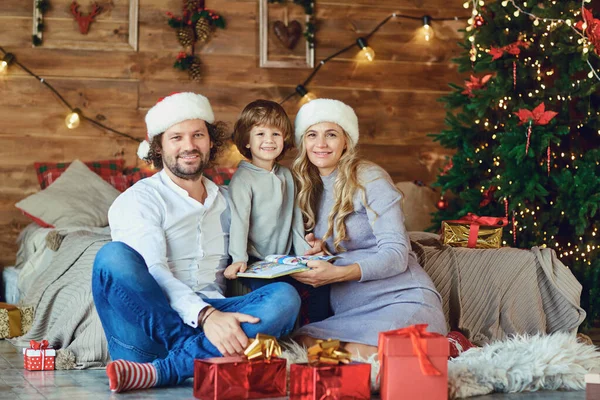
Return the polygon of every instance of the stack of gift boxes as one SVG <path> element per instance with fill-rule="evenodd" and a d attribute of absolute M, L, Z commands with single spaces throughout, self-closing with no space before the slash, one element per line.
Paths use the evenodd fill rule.
<path fill-rule="evenodd" d="M 417 325 L 403 329 L 381 333 L 379 339 L 380 380 L 382 400 L 403 399 L 447 400 L 447 363 L 449 351 L 448 341 L 444 336 L 426 331 L 426 325 Z M 195 360 L 194 396 L 199 399 L 223 400 L 283 397 L 287 395 L 286 359 L 279 358 L 281 350 L 274 337 L 260 334 L 252 342 L 245 353 L 247 357 L 224 357 Z M 308 363 L 290 365 L 289 400 L 347 399 L 366 400 L 371 399 L 371 365 L 367 363 L 351 362 L 349 353 L 342 349 L 339 340 L 320 341 L 308 350 Z"/>

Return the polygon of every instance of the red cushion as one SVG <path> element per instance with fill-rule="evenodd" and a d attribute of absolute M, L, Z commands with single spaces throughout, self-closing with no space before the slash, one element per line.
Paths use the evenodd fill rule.
<path fill-rule="evenodd" d="M 124 172 L 127 182 L 127 187 L 130 187 L 140 180 L 151 176 L 160 171 L 159 170 L 145 169 L 134 167 L 136 168 L 126 168 Z"/>
<path fill-rule="evenodd" d="M 124 159 L 115 159 L 113 160 L 106 160 L 85 162 L 86 166 L 120 191 L 124 190 L 112 183 L 120 184 L 120 180 L 111 177 L 123 175 Z M 35 162 L 34 165 L 41 189 L 44 189 L 50 185 L 69 167 L 70 163 L 40 162 Z"/>
<path fill-rule="evenodd" d="M 231 179 L 237 168 L 233 167 L 233 168 L 214 167 L 204 170 L 204 176 L 208 178 L 218 185 L 228 185 Z"/>

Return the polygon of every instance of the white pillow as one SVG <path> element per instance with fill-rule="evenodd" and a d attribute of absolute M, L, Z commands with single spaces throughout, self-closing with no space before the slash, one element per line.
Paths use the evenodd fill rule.
<path fill-rule="evenodd" d="M 65 172 L 58 177 L 49 187 L 24 199 L 17 203 L 16 207 L 41 225 L 51 227 L 60 228 L 76 226 L 82 226 L 103 227 L 108 225 L 108 209 L 120 192 L 106 182 L 79 160 L 74 160 Z"/>

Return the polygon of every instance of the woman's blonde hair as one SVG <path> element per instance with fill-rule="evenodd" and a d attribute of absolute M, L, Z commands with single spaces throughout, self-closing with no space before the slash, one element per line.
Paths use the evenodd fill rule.
<path fill-rule="evenodd" d="M 334 185 L 334 203 L 328 218 L 328 226 L 325 235 L 321 238 L 324 242 L 331 236 L 335 237 L 334 248 L 336 252 L 346 251 L 340 243 L 348 238 L 346 230 L 345 220 L 354 210 L 353 198 L 359 189 L 366 208 L 370 209 L 367 203 L 365 189 L 358 179 L 359 170 L 372 163 L 359 159 L 355 146 L 346 132 L 342 129 L 346 142 L 346 147 L 337 165 L 337 174 Z M 306 231 L 313 231 L 316 224 L 316 214 L 319 200 L 323 193 L 323 184 L 318 169 L 308 158 L 303 136 L 299 144 L 298 155 L 292 165 L 292 171 L 296 183 L 297 203 L 302 213 Z"/>

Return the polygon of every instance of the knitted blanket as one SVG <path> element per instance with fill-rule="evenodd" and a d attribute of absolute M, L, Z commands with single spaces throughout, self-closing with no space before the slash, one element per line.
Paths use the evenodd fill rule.
<path fill-rule="evenodd" d="M 35 315 L 33 325 L 26 335 L 11 340 L 14 345 L 27 347 L 30 340 L 48 340 L 53 347 L 59 349 L 56 362 L 57 369 L 81 369 L 104 366 L 109 359 L 106 340 L 92 297 L 91 286 L 91 275 L 94 259 L 97 252 L 103 245 L 111 240 L 110 236 L 82 231 L 78 231 L 69 234 L 65 237 L 47 269 L 27 278 L 33 280 L 27 292 L 22 295 L 21 303 L 35 306 Z"/>
<path fill-rule="evenodd" d="M 553 250 L 536 248 L 525 250 L 508 248 L 488 250 L 478 250 L 441 246 L 437 235 L 411 231 L 412 246 L 422 265 L 432 278 L 443 299 L 444 312 L 451 330 L 460 330 L 475 343 L 482 344 L 505 338 L 512 334 L 533 334 L 575 330 L 585 318 L 585 312 L 578 306 L 581 287 L 569 270 L 555 256 Z M 48 269 L 28 278 L 35 280 L 23 296 L 22 303 L 35 306 L 36 310 L 32 328 L 25 336 L 11 340 L 16 346 L 27 346 L 29 341 L 46 339 L 58 350 L 57 367 L 63 369 L 101 367 L 109 360 L 106 341 L 91 295 L 91 272 L 96 253 L 111 236 L 79 231 L 65 236 Z"/>
<path fill-rule="evenodd" d="M 514 334 L 534 334 L 576 330 L 585 318 L 585 312 L 580 306 L 581 286 L 569 269 L 558 260 L 553 250 L 534 247 L 530 250 L 512 248 L 490 249 L 471 249 L 446 246 L 440 243 L 438 235 L 421 232 L 410 232 L 411 244 L 421 264 L 430 276 L 442 297 L 444 311 L 450 330 L 459 330 L 473 342 L 480 345 L 505 338 Z"/>

